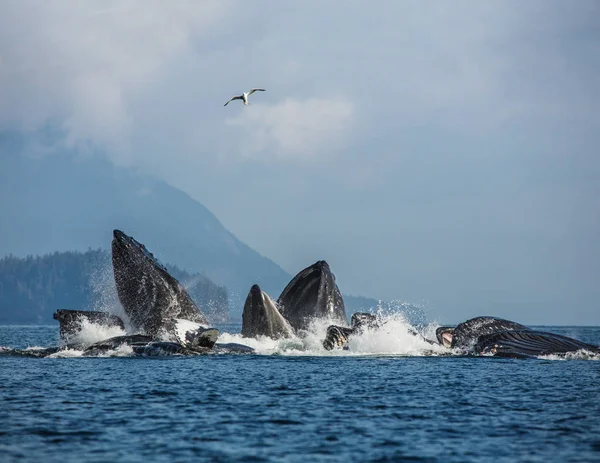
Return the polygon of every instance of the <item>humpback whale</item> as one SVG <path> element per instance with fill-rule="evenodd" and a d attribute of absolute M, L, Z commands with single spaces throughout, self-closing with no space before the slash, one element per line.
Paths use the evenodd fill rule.
<path fill-rule="evenodd" d="M 323 342 L 323 347 L 327 350 L 331 350 L 337 347 L 345 349 L 347 348 L 348 341 L 350 336 L 353 335 L 361 334 L 365 328 L 376 328 L 380 326 L 380 322 L 378 321 L 376 316 L 369 313 L 358 312 L 353 314 L 351 318 L 351 328 L 334 325 L 330 325 L 327 329 L 325 340 Z"/>
<path fill-rule="evenodd" d="M 142 244 L 119 230 L 113 230 L 114 237 L 112 241 L 112 257 L 114 276 L 119 299 L 132 325 L 145 334 L 155 337 L 172 328 L 172 320 L 177 319 L 187 320 L 204 326 L 208 325 L 207 319 L 201 312 L 180 283 L 173 277 L 166 270 Z"/>
<path fill-rule="evenodd" d="M 159 341 L 148 335 L 137 334 L 113 337 L 93 344 L 84 350 L 84 354 L 89 355 L 97 355 L 104 352 L 115 349 L 123 345 L 129 345 L 135 353 L 141 355 L 151 355 L 161 352 L 181 354 L 192 354 L 203 353 L 212 349 L 216 342 L 219 333 L 218 330 L 210 328 L 199 328 L 191 332 L 186 332 L 186 342 Z"/>
<path fill-rule="evenodd" d="M 158 353 L 197 354 L 212 352 L 253 352 L 252 348 L 237 344 L 217 344 L 218 330 L 208 327 L 207 319 L 183 288 L 141 243 L 119 230 L 114 230 L 112 245 L 113 270 L 118 296 L 130 324 L 113 314 L 102 312 L 71 310 L 57 310 L 53 317 L 60 322 L 60 337 L 67 342 L 66 348 L 76 348 L 88 356 L 97 355 L 124 345 L 129 346 L 137 355 L 154 355 Z M 244 305 L 242 335 L 247 337 L 264 335 L 276 338 L 292 336 L 296 331 L 306 330 L 314 318 L 337 320 L 345 325 L 347 321 L 343 300 L 333 274 L 325 261 L 319 261 L 300 272 L 292 279 L 275 302 L 256 285 L 252 286 Z M 494 317 L 476 317 L 454 327 L 440 327 L 435 331 L 439 343 L 447 347 L 456 348 L 467 354 L 504 356 L 520 358 L 552 354 L 563 354 L 583 350 L 600 355 L 600 347 L 557 334 L 532 330 L 518 323 Z M 349 326 L 329 325 L 323 345 L 325 349 L 346 348 L 350 337 L 371 329 L 381 327 L 385 322 L 370 313 L 354 313 Z M 83 321 L 123 329 L 131 324 L 135 332 L 103 340 L 94 344 L 68 343 L 82 329 Z M 48 356 L 65 348 L 60 346 L 41 349 L 22 350 L 0 348 L 0 355 Z M 409 333 L 420 336 L 417 332 L 409 329 Z"/>
<path fill-rule="evenodd" d="M 278 339 L 284 337 L 291 337 L 295 332 L 287 320 L 283 317 L 270 297 L 255 284 L 251 288 L 245 302 L 242 317 L 242 328 L 241 333 L 243 337 L 247 337 L 268 336 L 274 339 Z"/>
<path fill-rule="evenodd" d="M 492 354 L 496 356 L 511 357 L 523 357 L 538 356 L 552 354 L 563 354 L 580 350 L 586 350 L 593 353 L 600 353 L 600 347 L 589 344 L 564 336 L 552 333 L 530 330 L 508 330 L 488 334 L 484 334 L 479 337 L 477 343 L 474 348 L 475 352 L 481 354 Z"/>
<path fill-rule="evenodd" d="M 165 353 L 188 354 L 198 354 L 210 352 L 223 353 L 252 353 L 254 349 L 237 343 L 221 344 L 216 343 L 219 333 L 217 329 L 208 327 L 207 320 L 180 283 L 173 277 L 167 271 L 142 244 L 119 230 L 113 230 L 112 255 L 113 270 L 118 296 L 134 332 L 114 337 L 92 344 L 81 342 L 71 342 L 77 333 L 81 332 L 83 320 L 104 326 L 116 326 L 124 330 L 127 325 L 118 316 L 105 312 L 70 310 L 57 310 L 53 316 L 60 323 L 60 336 L 66 345 L 41 349 L 24 350 L 14 349 L 0 349 L 0 354 L 21 355 L 44 357 L 66 349 L 83 350 L 83 356 L 94 356 L 127 344 L 137 355 L 152 355 Z"/>
<path fill-rule="evenodd" d="M 124 322 L 117 316 L 106 312 L 71 310 L 63 310 L 55 311 L 53 318 L 59 321 L 60 338 L 65 344 L 65 348 L 69 349 L 84 350 L 85 355 L 93 355 L 113 349 L 125 344 L 130 345 L 135 353 L 148 355 L 152 351 L 161 351 L 171 353 L 197 353 L 212 349 L 216 342 L 219 332 L 213 328 L 204 328 L 199 326 L 191 325 L 191 329 L 185 330 L 185 320 L 170 320 L 165 325 L 167 333 L 177 333 L 172 341 L 161 342 L 151 336 L 140 334 L 130 334 L 106 339 L 87 346 L 80 342 L 73 342 L 75 337 L 82 329 L 81 322 L 85 320 L 92 324 L 102 325 L 108 327 L 114 326 L 125 330 Z M 143 348 L 143 344 L 151 344 L 147 349 Z"/>
<path fill-rule="evenodd" d="M 457 348 L 468 354 L 485 355 L 520 358 L 552 354 L 563 354 L 580 350 L 585 350 L 595 353 L 600 353 L 600 347 L 588 344 L 568 337 L 552 333 L 532 330 L 525 326 L 515 322 L 495 317 L 483 316 L 467 320 L 454 328 L 448 327 L 439 327 L 436 331 L 436 336 L 440 344 L 450 348 Z"/>
<path fill-rule="evenodd" d="M 135 353 L 141 355 L 153 355 L 153 353 L 169 353 L 192 354 L 203 353 L 213 348 L 220 332 L 216 329 L 192 325 L 191 329 L 185 330 L 185 321 L 179 320 L 170 320 L 166 325 L 166 332 L 176 333 L 170 341 L 164 341 L 145 334 L 130 334 L 109 338 L 89 345 L 81 342 L 73 342 L 75 337 L 81 330 L 81 321 L 86 320 L 91 323 L 106 326 L 116 326 L 124 330 L 124 325 L 121 319 L 115 315 L 105 312 L 66 310 L 59 310 L 52 316 L 60 322 L 60 337 L 65 344 L 62 349 L 83 350 L 85 356 L 96 355 L 118 348 L 123 345 L 129 345 Z M 61 349 L 47 351 L 49 355 Z M 180 324 L 184 327 L 182 331 Z"/>
<path fill-rule="evenodd" d="M 346 325 L 347 321 L 343 299 L 327 261 L 321 260 L 299 272 L 288 284 L 282 292 L 277 301 L 280 313 L 286 318 L 295 330 L 306 330 L 313 319 L 318 318 L 331 319 Z"/>
<path fill-rule="evenodd" d="M 508 330 L 527 330 L 527 327 L 518 323 L 491 316 L 482 316 L 473 318 L 461 323 L 454 328 L 450 327 L 439 327 L 436 331 L 436 336 L 439 343 L 449 348 L 470 349 L 477 341 L 480 336 Z"/>
<path fill-rule="evenodd" d="M 253 285 L 245 301 L 242 319 L 242 337 L 254 337 L 262 335 L 277 339 L 283 337 L 290 337 L 300 331 L 307 329 L 313 319 L 330 319 L 347 324 L 343 299 L 327 262 L 322 260 L 300 271 L 288 284 L 283 290 L 276 303 L 257 285 Z"/>
<path fill-rule="evenodd" d="M 86 320 L 92 323 L 107 326 L 117 326 L 125 330 L 125 325 L 121 319 L 115 315 L 103 312 L 60 310 L 53 315 L 59 321 L 61 337 L 66 344 L 66 348 L 83 350 L 85 355 L 97 355 L 124 345 L 131 347 L 134 353 L 141 355 L 152 355 L 158 353 L 198 354 L 213 350 L 220 352 L 251 352 L 252 348 L 235 344 L 215 345 L 219 334 L 217 329 L 207 327 L 207 320 L 179 282 L 173 277 L 168 272 L 141 243 L 119 230 L 114 230 L 112 245 L 113 270 L 118 296 L 134 331 L 124 336 L 113 337 L 90 345 L 71 342 L 74 335 L 81 331 L 81 321 Z"/>

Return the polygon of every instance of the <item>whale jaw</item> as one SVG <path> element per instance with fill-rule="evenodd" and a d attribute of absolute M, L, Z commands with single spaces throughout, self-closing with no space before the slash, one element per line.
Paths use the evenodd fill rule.
<path fill-rule="evenodd" d="M 183 319 L 203 325 L 208 325 L 207 319 L 200 311 L 178 280 L 171 276 L 168 272 L 141 243 L 119 230 L 114 230 L 112 245 L 112 259 L 114 276 L 119 299 L 128 317 L 135 328 L 150 336 L 157 336 L 172 319 Z"/>
<path fill-rule="evenodd" d="M 294 336 L 294 331 L 287 320 L 280 313 L 276 305 L 268 295 L 257 285 L 253 285 L 249 293 L 245 302 L 242 317 L 242 336 L 247 337 L 267 336 L 276 339 Z"/>

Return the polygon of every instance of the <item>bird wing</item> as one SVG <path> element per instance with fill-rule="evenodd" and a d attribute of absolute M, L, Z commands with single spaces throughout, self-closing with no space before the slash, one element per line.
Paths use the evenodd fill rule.
<path fill-rule="evenodd" d="M 231 101 L 241 99 L 239 100 L 243 99 L 243 96 L 239 95 L 241 96 L 236 96 L 232 97 L 229 101 L 226 102 L 224 106 L 227 106 Z"/>
<path fill-rule="evenodd" d="M 248 95 L 250 95 L 257 91 L 265 91 L 265 89 L 259 88 L 255 88 L 251 89 L 248 93 Z"/>

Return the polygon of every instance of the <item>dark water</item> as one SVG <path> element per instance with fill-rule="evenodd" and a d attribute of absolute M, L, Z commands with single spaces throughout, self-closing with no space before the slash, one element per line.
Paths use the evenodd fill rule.
<path fill-rule="evenodd" d="M 587 360 L 523 360 L 430 356 L 412 357 L 388 355 L 355 356 L 217 355 L 197 357 L 125 358 L 25 358 L 0 355 L 0 461 L 72 462 L 195 461 L 285 462 L 328 461 L 432 461 L 457 462 L 480 461 L 600 461 L 600 362 Z M 0 327 L 0 346 L 54 345 L 57 327 Z M 600 328 L 554 328 L 546 329 L 600 344 Z"/>

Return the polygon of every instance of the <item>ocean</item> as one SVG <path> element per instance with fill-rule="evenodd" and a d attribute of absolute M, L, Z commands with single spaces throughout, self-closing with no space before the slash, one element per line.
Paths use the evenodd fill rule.
<path fill-rule="evenodd" d="M 316 329 L 314 336 L 303 340 L 245 342 L 239 335 L 239 325 L 221 326 L 224 342 L 244 342 L 258 349 L 256 354 L 229 354 L 194 356 L 134 357 L 124 349 L 100 358 L 86 358 L 76 351 L 67 351 L 46 359 L 9 355 L 0 347 L 0 462 L 174 462 L 197 461 L 226 462 L 296 462 L 319 461 L 530 462 L 600 462 L 600 358 L 576 353 L 566 359 L 553 356 L 527 360 L 455 356 L 406 335 L 399 320 L 386 334 L 353 340 L 350 351 L 327 352 L 318 345 L 323 328 Z M 0 326 L 0 346 L 15 348 L 54 346 L 58 341 L 58 325 L 46 326 Z M 600 327 L 536 327 L 599 345 Z M 90 332 L 91 337 L 107 334 Z"/>

